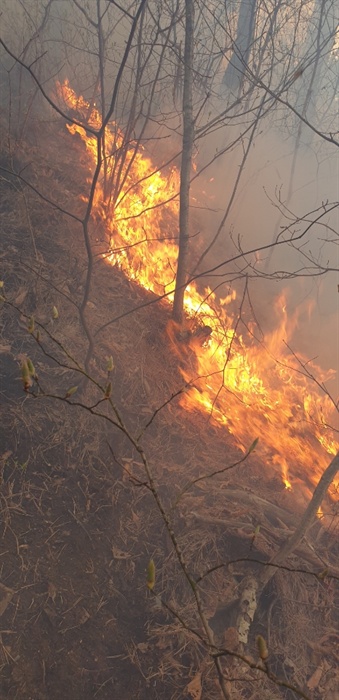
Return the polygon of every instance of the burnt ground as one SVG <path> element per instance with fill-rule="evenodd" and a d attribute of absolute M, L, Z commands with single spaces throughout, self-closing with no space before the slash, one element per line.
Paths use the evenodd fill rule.
<path fill-rule="evenodd" d="M 10 152 L 3 146 L 0 163 L 6 170 L 1 177 L 1 259 L 6 301 L 2 306 L 0 391 L 1 407 L 0 698 L 6 700 L 83 700 L 120 698 L 144 700 L 221 698 L 213 664 L 202 641 L 192 631 L 203 632 L 194 601 L 149 488 L 141 458 L 126 435 L 106 419 L 115 415 L 100 403 L 104 418 L 96 417 L 90 411 L 102 395 L 91 381 L 66 400 L 67 390 L 80 382 L 72 358 L 83 364 L 85 343 L 77 309 L 82 297 L 86 260 L 80 225 L 54 209 L 8 171 L 21 172 L 40 192 L 79 214 L 83 205 L 79 198 L 86 189 L 85 159 L 81 146 L 56 122 L 33 131 Z M 246 557 L 266 561 L 293 530 L 301 504 L 284 491 L 281 483 L 253 453 L 246 462 L 218 477 L 187 486 L 190 481 L 242 458 L 230 435 L 200 414 L 184 413 L 177 398 L 166 401 L 183 387 L 175 356 L 171 353 L 165 331 L 169 315 L 167 305 L 155 304 L 123 318 L 123 314 L 153 299 L 98 257 L 95 262 L 88 320 L 94 330 L 114 317 L 122 316 L 98 335 L 90 373 L 101 386 L 107 382 L 107 357 L 113 355 L 112 398 L 133 437 L 151 420 L 141 442 L 188 568 L 196 576 L 222 562 Z M 315 700 L 335 700 L 338 681 L 337 591 L 336 580 L 306 574 L 335 566 L 337 521 L 333 514 L 332 524 L 312 529 L 312 546 L 303 547 L 287 564 L 304 570 L 304 574 L 279 571 L 256 615 L 247 652 L 256 661 L 255 635 L 262 634 L 270 646 L 270 667 L 285 683 L 297 685 Z M 217 644 L 237 652 L 235 605 L 243 577 L 261 565 L 241 563 L 215 571 L 201 586 L 202 603 Z M 296 693 L 268 681 L 262 673 L 244 668 L 228 657 L 224 669 L 235 698 L 294 700 Z M 35 396 L 24 393 L 19 366 L 27 355 L 32 359 L 38 378 L 31 389 Z M 146 569 L 150 557 L 156 562 L 156 585 L 152 594 L 146 586 Z M 31 315 L 41 327 L 39 343 L 27 330 Z M 259 521 L 262 530 L 253 544 L 253 532 Z M 52 306 L 57 306 L 60 318 L 53 318 Z M 93 222 L 93 241 L 98 232 Z"/>

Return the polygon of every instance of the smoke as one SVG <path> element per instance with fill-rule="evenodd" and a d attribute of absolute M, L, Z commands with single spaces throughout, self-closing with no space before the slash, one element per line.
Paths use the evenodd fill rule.
<path fill-rule="evenodd" d="M 287 310 L 291 317 L 297 309 L 299 318 L 291 342 L 294 350 L 307 359 L 315 358 L 324 369 L 338 369 L 339 332 L 338 327 L 338 286 L 339 253 L 338 242 L 338 208 L 323 216 L 325 206 L 337 200 L 338 179 L 336 147 L 310 131 L 308 126 L 303 127 L 298 145 L 295 132 L 279 131 L 273 122 L 266 122 L 259 129 L 245 163 L 229 214 L 214 246 L 203 262 L 202 269 L 212 268 L 238 253 L 239 242 L 243 251 L 252 250 L 292 236 L 299 236 L 309 229 L 295 245 L 280 244 L 268 250 L 247 256 L 242 260 L 218 270 L 218 277 L 208 277 L 209 286 L 220 284 L 220 273 L 232 271 L 235 275 L 241 273 L 242 279 L 234 283 L 239 293 L 243 287 L 243 279 L 247 273 L 250 294 L 256 317 L 266 333 L 278 322 L 273 308 L 275 299 L 284 291 L 286 296 Z M 219 132 L 209 136 L 200 146 L 197 156 L 198 166 L 204 172 L 193 185 L 193 195 L 200 208 L 195 208 L 196 228 L 202 230 L 200 246 L 205 246 L 213 239 L 230 201 L 247 144 L 245 138 L 230 151 L 219 157 L 205 171 L 204 167 L 224 148 Z M 224 145 L 233 142 L 236 129 L 232 127 L 223 131 Z M 327 381 L 334 398 L 338 397 L 338 376 Z M 204 194 L 203 203 L 206 209 L 202 210 L 201 190 Z M 246 265 L 245 261 L 255 266 L 255 271 Z M 225 288 L 229 278 L 225 274 Z M 318 217 L 319 222 L 310 225 Z M 329 270 L 321 275 L 322 269 Z"/>

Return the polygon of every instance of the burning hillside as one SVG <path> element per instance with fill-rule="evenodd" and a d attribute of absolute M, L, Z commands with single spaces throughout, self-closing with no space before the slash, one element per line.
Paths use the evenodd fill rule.
<path fill-rule="evenodd" d="M 186 289 L 184 303 L 187 316 L 188 337 L 191 329 L 208 326 L 212 331 L 204 343 L 183 342 L 173 326 L 169 329 L 169 334 L 181 358 L 182 376 L 190 388 L 181 399 L 182 406 L 189 411 L 201 410 L 212 420 L 223 425 L 234 435 L 244 452 L 257 436 L 268 463 L 280 472 L 287 488 L 292 488 L 295 483 L 308 484 L 310 490 L 319 479 L 330 458 L 338 449 L 331 426 L 334 410 L 333 403 L 321 387 L 327 376 L 317 366 L 307 363 L 308 371 L 317 378 L 317 383 L 306 377 L 302 367 L 286 348 L 298 321 L 298 312 L 288 316 L 286 299 L 283 295 L 275 301 L 277 328 L 262 343 L 255 342 L 256 328 L 249 321 L 246 335 L 241 334 L 235 291 L 230 289 L 223 299 L 208 288 L 200 292 L 193 281 Z M 106 128 L 105 145 L 108 161 L 106 165 L 106 193 L 102 182 L 96 187 L 93 212 L 102 219 L 109 239 L 109 251 L 105 258 L 108 264 L 119 266 L 129 278 L 158 295 L 164 295 L 168 304 L 172 301 L 177 257 L 177 230 L 179 173 L 173 165 L 166 173 L 157 169 L 140 145 L 132 142 L 126 146 L 123 135 L 113 122 Z M 88 123 L 96 129 L 100 124 L 100 115 L 82 97 L 78 97 L 67 83 L 57 88 L 68 107 L 81 117 L 87 115 Z M 95 167 L 97 160 L 97 143 L 95 137 L 87 135 L 85 129 L 75 125 L 68 125 L 69 131 L 80 135 Z M 194 366 L 187 358 L 193 351 L 195 356 Z"/>

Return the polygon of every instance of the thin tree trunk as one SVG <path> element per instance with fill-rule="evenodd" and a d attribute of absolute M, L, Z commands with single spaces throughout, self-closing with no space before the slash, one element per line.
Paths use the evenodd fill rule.
<path fill-rule="evenodd" d="M 234 94 L 239 94 L 242 87 L 247 64 L 249 60 L 251 48 L 253 43 L 253 39 L 256 13 L 256 0 L 242 0 L 240 5 L 237 28 L 237 34 L 233 52 L 223 77 L 223 84 L 227 86 Z"/>
<path fill-rule="evenodd" d="M 242 644 L 247 644 L 251 626 L 259 600 L 264 591 L 267 584 L 273 577 L 277 571 L 279 566 L 283 564 L 287 558 L 295 551 L 314 522 L 316 515 L 321 504 L 329 487 L 335 478 L 339 470 L 339 452 L 333 459 L 322 475 L 315 489 L 312 497 L 301 519 L 294 532 L 285 542 L 264 568 L 256 581 L 252 574 L 245 578 L 242 584 L 242 590 L 249 591 L 246 595 L 247 601 L 251 608 L 251 615 L 245 607 L 245 619 L 243 612 L 243 607 L 241 607 L 241 599 L 238 601 L 240 610 L 237 621 L 237 627 Z M 272 564 L 277 566 L 270 566 Z"/>
<path fill-rule="evenodd" d="M 99 73 L 100 89 L 102 123 L 104 119 L 106 111 L 105 86 L 105 79 L 104 75 L 105 69 L 105 40 L 102 23 L 101 6 L 100 0 L 97 0 L 97 21 L 98 43 Z M 103 129 L 101 144 L 102 149 L 103 171 L 103 188 L 104 200 L 106 203 L 107 197 L 107 188 L 108 184 L 107 179 L 107 165 L 105 133 Z"/>
<path fill-rule="evenodd" d="M 278 565 L 283 563 L 290 554 L 292 554 L 314 522 L 317 512 L 329 487 L 333 481 L 339 469 L 339 452 L 333 459 L 322 475 L 315 489 L 312 497 L 302 517 L 300 522 L 292 536 L 288 539 L 275 556 L 271 559 L 270 563 Z M 276 567 L 268 567 L 264 572 L 261 579 L 261 583 L 264 587 L 272 577 L 276 571 Z"/>
<path fill-rule="evenodd" d="M 182 324 L 184 296 L 188 275 L 187 267 L 189 236 L 189 202 L 193 147 L 194 139 L 193 100 L 193 64 L 194 50 L 193 46 L 194 34 L 194 0 L 185 0 L 185 19 L 184 77 L 183 102 L 183 143 L 180 178 L 180 201 L 179 224 L 179 247 L 173 310 L 173 320 Z"/>

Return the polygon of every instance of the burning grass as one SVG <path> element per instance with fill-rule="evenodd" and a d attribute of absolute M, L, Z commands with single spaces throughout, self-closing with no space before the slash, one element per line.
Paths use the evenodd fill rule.
<path fill-rule="evenodd" d="M 328 462 L 328 455 L 335 455 L 339 446 L 329 426 L 334 419 L 333 403 L 321 386 L 326 380 L 326 374 L 303 357 L 300 363 L 286 348 L 298 323 L 298 311 L 288 312 L 285 294 L 275 301 L 277 326 L 262 342 L 257 341 L 258 331 L 248 312 L 238 300 L 234 289 L 215 293 L 210 288 L 204 289 L 192 282 L 187 287 L 184 302 L 188 326 L 186 333 L 192 337 L 190 343 L 178 342 L 179 330 L 172 329 L 171 337 L 173 348 L 181 360 L 180 368 L 183 379 L 192 389 L 181 396 L 181 404 L 188 411 L 201 411 L 232 433 L 244 452 L 256 436 L 260 438 L 264 460 L 279 472 L 287 488 L 295 487 L 306 489 L 308 498 Z M 158 169 L 140 143 L 126 142 L 117 125 L 112 122 L 105 131 L 107 180 L 111 183 L 107 193 L 105 183 L 99 182 L 94 196 L 93 213 L 101 220 L 109 242 L 109 250 L 104 260 L 123 270 L 143 288 L 166 296 L 165 303 L 172 300 L 176 270 L 179 173 L 173 165 Z M 80 136 L 90 160 L 89 180 L 96 164 L 97 144 L 94 138 L 76 125 L 68 125 L 69 132 Z M 88 114 L 91 107 L 66 84 L 58 86 L 58 91 L 68 108 Z M 209 328 L 205 342 L 195 343 L 195 328 Z M 89 124 L 99 127 L 100 119 L 98 112 L 93 108 Z M 190 352 L 194 357 L 194 363 L 187 362 Z M 317 378 L 318 384 L 311 379 L 312 374 Z"/>
<path fill-rule="evenodd" d="M 120 433 L 83 410 L 44 397 L 33 399 L 22 394 L 19 369 L 20 356 L 28 354 L 33 359 L 42 385 L 51 393 L 64 392 L 77 381 L 74 371 L 61 365 L 65 359 L 62 347 L 82 362 L 85 342 L 77 307 L 82 295 L 86 261 L 80 226 L 59 213 L 52 214 L 28 188 L 25 192 L 27 207 L 17 207 L 18 190 L 5 181 L 6 203 L 2 232 L 6 246 L 2 261 L 7 297 L 22 313 L 4 306 L 1 343 L 3 360 L 2 393 L 7 405 L 2 411 L 3 430 L 1 506 L 4 549 L 2 581 L 14 594 L 3 613 L 2 652 L 2 693 L 10 700 L 15 697 L 57 700 L 72 693 L 72 700 L 111 699 L 112 692 L 123 697 L 149 698 L 153 683 L 165 700 L 190 696 L 189 688 L 211 699 L 220 697 L 211 661 L 195 631 L 202 632 L 194 601 L 150 492 L 139 483 L 146 479 L 139 457 Z M 216 477 L 193 483 L 196 479 L 237 461 L 242 455 L 225 429 L 202 413 L 186 413 L 179 404 L 180 394 L 154 416 L 154 411 L 183 388 L 184 380 L 166 333 L 170 308 L 164 303 L 145 306 L 131 316 L 122 315 L 155 297 L 96 257 L 88 315 L 93 332 L 113 317 L 122 317 L 97 337 L 90 373 L 104 383 L 108 356 L 114 356 L 113 397 L 134 435 L 153 417 L 141 440 L 190 572 L 197 578 L 216 564 L 242 558 L 267 560 L 295 527 L 295 514 L 305 502 L 305 494 L 288 493 L 276 471 L 266 479 L 267 469 L 255 452 L 243 464 Z M 326 650 L 335 647 L 336 581 L 281 571 L 275 578 L 265 607 L 258 613 L 248 651 L 257 661 L 254 633 L 267 637 L 273 669 L 281 677 L 312 690 L 315 700 L 327 699 L 335 680 L 335 656 Z M 74 179 L 72 163 L 81 156 L 82 146 L 56 126 L 53 139 L 48 133 L 34 152 L 33 181 L 61 203 L 86 186 L 86 162 Z M 242 581 L 252 564 L 241 562 L 217 570 L 201 580 L 201 595 L 208 622 L 219 645 L 237 649 L 234 613 Z M 306 571 L 335 570 L 335 518 L 328 531 L 317 521 L 310 537 L 287 563 Z M 239 697 L 255 700 L 274 697 L 290 700 L 289 692 L 273 688 L 262 674 L 227 660 L 227 677 L 244 679 L 231 682 Z M 27 331 L 27 317 L 33 314 L 60 344 L 43 334 L 44 355 Z M 149 557 L 156 563 L 155 596 L 147 592 L 145 570 Z M 97 389 L 87 386 L 82 399 L 90 404 L 97 399 Z M 196 367 L 195 355 L 187 347 L 183 364 Z M 59 319 L 52 319 L 52 306 L 58 307 Z M 32 245 L 32 230 L 38 255 Z"/>

